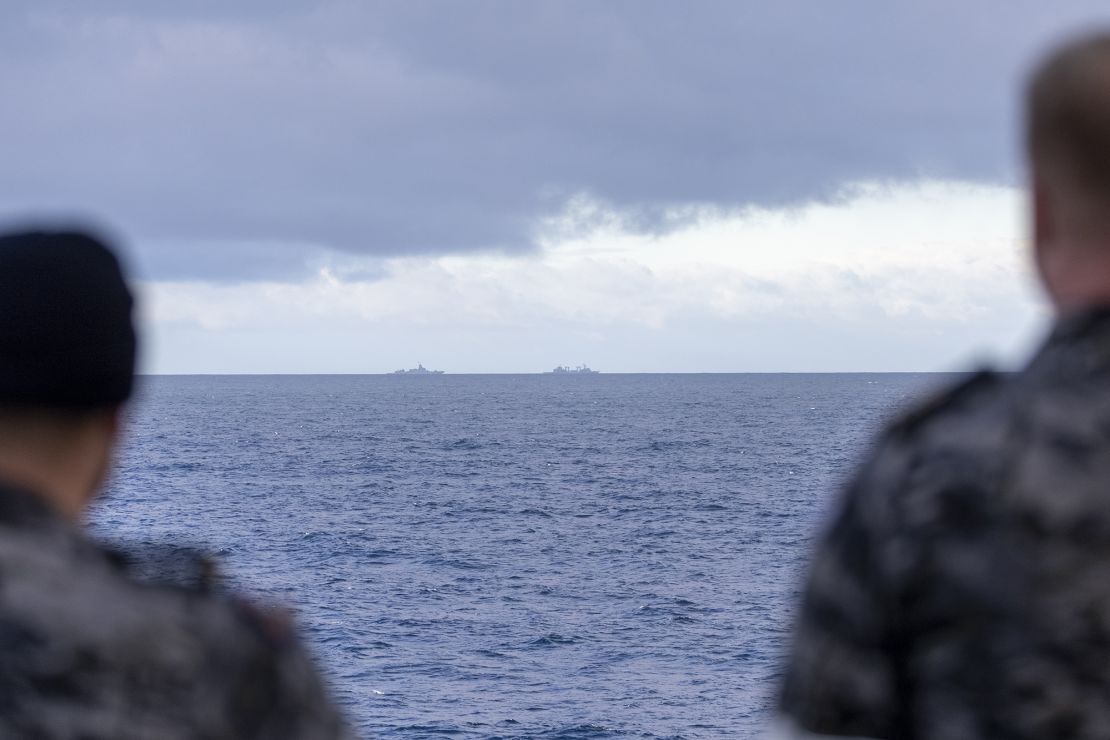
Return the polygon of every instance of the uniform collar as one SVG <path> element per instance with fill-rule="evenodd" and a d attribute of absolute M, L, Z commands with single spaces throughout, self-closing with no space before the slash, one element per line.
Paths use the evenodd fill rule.
<path fill-rule="evenodd" d="M 5 481 L 0 481 L 0 524 L 15 525 L 61 523 L 63 519 L 60 513 L 48 502 L 41 496 L 36 494 L 25 488 Z"/>
<path fill-rule="evenodd" d="M 1110 305 L 1098 307 L 1058 319 L 1047 339 L 1031 361 L 1028 371 L 1035 374 L 1046 372 L 1052 375 L 1085 375 L 1110 371 Z"/>
<path fill-rule="evenodd" d="M 1057 320 L 1049 340 L 1059 340 L 1066 341 L 1070 339 L 1082 338 L 1090 335 L 1102 333 L 1110 333 L 1110 305 L 1103 305 L 1077 313 L 1068 315 Z"/>

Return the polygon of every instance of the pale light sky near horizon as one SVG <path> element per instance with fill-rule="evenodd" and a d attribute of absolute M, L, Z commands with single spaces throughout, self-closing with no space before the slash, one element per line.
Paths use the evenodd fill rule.
<path fill-rule="evenodd" d="M 143 370 L 158 373 L 374 373 L 422 364 L 455 372 L 537 372 L 582 361 L 606 372 L 884 371 L 948 370 L 1019 361 L 1044 329 L 1046 314 L 1027 264 L 1019 134 L 1020 86 L 1035 57 L 1067 34 L 1110 21 L 1102 4 L 1011 2 L 896 4 L 865 0 L 764 3 L 631 1 L 315 2 L 174 3 L 111 0 L 101 3 L 12 1 L 0 6 L 0 90 L 7 104 L 0 122 L 0 222 L 89 220 L 121 238 L 136 276 L 146 341 Z"/>

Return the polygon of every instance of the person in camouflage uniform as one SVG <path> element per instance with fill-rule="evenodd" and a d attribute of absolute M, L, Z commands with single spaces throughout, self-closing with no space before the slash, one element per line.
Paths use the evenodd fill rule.
<path fill-rule="evenodd" d="M 92 543 L 78 524 L 108 471 L 118 430 L 120 407 L 131 393 L 136 344 L 131 315 L 131 298 L 114 255 L 98 239 L 76 232 L 21 232 L 0 236 L 0 738 L 146 740 L 260 738 L 321 739 L 349 737 L 348 729 L 324 690 L 319 674 L 287 624 L 266 615 L 218 587 L 207 560 L 185 551 L 159 548 L 124 556 Z"/>
<path fill-rule="evenodd" d="M 1035 257 L 1038 270 L 1058 317 L 1048 340 L 1023 371 L 1013 374 L 978 373 L 892 424 L 845 493 L 839 511 L 817 548 L 800 610 L 772 737 L 837 736 L 916 739 L 1027 738 L 1110 738 L 1110 33 L 1077 40 L 1052 55 L 1033 77 L 1028 96 Z"/>

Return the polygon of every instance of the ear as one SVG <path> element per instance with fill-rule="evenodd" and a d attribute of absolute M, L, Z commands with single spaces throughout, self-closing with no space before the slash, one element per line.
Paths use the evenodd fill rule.
<path fill-rule="evenodd" d="M 105 423 L 108 427 L 108 431 L 113 439 L 118 438 L 122 426 L 123 406 L 117 406 L 105 413 Z"/>
<path fill-rule="evenodd" d="M 1056 215 L 1053 209 L 1053 201 L 1048 187 L 1043 179 L 1034 175 L 1031 189 L 1032 223 L 1032 238 L 1035 254 L 1039 257 L 1056 241 L 1057 233 Z"/>
<path fill-rule="evenodd" d="M 1045 180 L 1034 172 L 1030 189 L 1032 258 L 1040 281 L 1043 288 L 1052 302 L 1057 305 L 1055 262 L 1053 248 L 1058 242 L 1058 215 L 1055 211 L 1051 190 Z"/>
<path fill-rule="evenodd" d="M 122 426 L 123 407 L 116 407 L 98 412 L 89 419 L 86 450 L 87 474 L 85 489 L 85 497 L 81 504 L 83 509 L 96 497 L 108 477 L 111 469 Z"/>
<path fill-rule="evenodd" d="M 118 406 L 97 411 L 87 419 L 88 431 L 100 439 L 106 448 L 113 448 L 118 440 L 122 425 L 122 408 Z"/>

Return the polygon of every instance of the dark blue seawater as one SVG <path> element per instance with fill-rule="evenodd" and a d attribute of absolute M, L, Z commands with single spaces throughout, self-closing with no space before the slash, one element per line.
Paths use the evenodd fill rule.
<path fill-rule="evenodd" d="M 755 736 L 766 721 L 812 536 L 836 493 L 884 418 L 943 379 L 935 375 L 345 376 L 149 377 L 133 411 L 120 471 L 93 517 L 97 534 L 120 541 L 200 544 L 222 555 L 236 584 L 257 597 L 295 606 L 307 638 L 353 723 L 367 737 L 703 738 Z"/>

